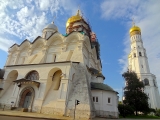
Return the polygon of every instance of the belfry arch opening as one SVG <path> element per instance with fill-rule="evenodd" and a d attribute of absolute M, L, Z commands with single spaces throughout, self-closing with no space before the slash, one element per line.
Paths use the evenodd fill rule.
<path fill-rule="evenodd" d="M 145 86 L 149 86 L 149 81 L 146 77 L 144 80 L 144 84 Z"/>

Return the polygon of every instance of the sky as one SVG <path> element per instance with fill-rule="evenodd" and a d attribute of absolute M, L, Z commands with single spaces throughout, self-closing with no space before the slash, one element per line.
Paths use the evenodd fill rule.
<path fill-rule="evenodd" d="M 65 30 L 66 22 L 71 16 L 76 14 L 78 7 L 81 10 L 83 17 L 90 25 L 92 29 L 96 34 L 100 45 L 100 52 L 102 64 L 102 72 L 106 78 L 104 82 L 110 86 L 119 93 L 120 100 L 122 95 L 122 89 L 124 86 L 124 80 L 122 77 L 122 73 L 127 70 L 128 60 L 128 55 L 130 51 L 130 47 L 129 30 L 132 26 L 132 20 L 134 17 L 135 24 L 141 28 L 142 38 L 145 49 L 146 48 L 150 69 L 151 73 L 155 74 L 157 78 L 157 82 L 160 89 L 160 12 L 160 0 L 95 0 L 84 0 L 86 1 L 78 0 L 13 0 L 0 0 L 0 56 L 1 54 L 0 63 L 0 68 L 4 67 L 7 57 L 7 52 L 9 47 L 15 43 L 19 44 L 26 39 L 32 41 L 38 36 L 42 36 L 42 31 L 45 26 L 49 24 L 53 21 L 61 34 L 65 34 Z"/>

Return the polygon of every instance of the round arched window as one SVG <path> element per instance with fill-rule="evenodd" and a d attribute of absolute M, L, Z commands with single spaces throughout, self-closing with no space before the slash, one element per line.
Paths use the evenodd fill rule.
<path fill-rule="evenodd" d="M 144 79 L 144 83 L 145 87 L 147 85 L 149 85 L 149 80 L 148 79 Z"/>
<path fill-rule="evenodd" d="M 28 74 L 26 77 L 27 80 L 39 80 L 39 75 L 37 71 L 32 71 L 29 73 Z"/>

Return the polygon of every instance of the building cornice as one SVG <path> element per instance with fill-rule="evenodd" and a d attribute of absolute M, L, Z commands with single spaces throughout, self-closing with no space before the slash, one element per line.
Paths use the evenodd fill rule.
<path fill-rule="evenodd" d="M 69 63 L 78 63 L 79 65 L 80 62 L 66 61 L 62 61 L 64 62 L 54 62 L 46 63 L 32 64 L 28 64 L 14 65 L 8 65 L 4 67 L 11 67 L 22 66 L 26 66 L 39 65 L 43 65 L 52 64 L 56 64 Z"/>

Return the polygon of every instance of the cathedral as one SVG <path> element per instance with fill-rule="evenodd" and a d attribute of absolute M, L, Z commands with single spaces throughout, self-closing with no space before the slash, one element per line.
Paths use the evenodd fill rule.
<path fill-rule="evenodd" d="M 134 71 L 135 71 L 137 75 L 140 79 L 141 82 L 142 80 L 145 86 L 144 92 L 148 95 L 148 103 L 150 108 L 159 109 L 160 109 L 160 97 L 158 89 L 158 85 L 156 81 L 156 76 L 150 72 L 148 61 L 148 56 L 147 58 L 146 50 L 143 45 L 143 42 L 141 36 L 141 29 L 133 24 L 133 26 L 130 30 L 129 32 L 130 32 L 131 49 L 130 53 L 128 57 L 129 66 L 129 70 Z"/>
<path fill-rule="evenodd" d="M 101 71 L 102 71 L 102 65 L 100 57 L 100 46 L 97 40 L 96 35 L 91 29 L 90 25 L 86 21 L 78 10 L 76 15 L 69 18 L 66 23 L 66 34 L 64 35 L 58 32 L 58 28 L 53 22 L 45 27 L 42 32 L 42 36 L 39 36 L 32 42 L 26 39 L 20 44 L 15 44 L 10 47 L 8 53 L 8 57 L 5 65 L 3 69 L 0 69 L 0 107 L 2 108 L 14 110 L 20 110 L 24 112 L 34 112 L 46 114 L 62 115 L 65 116 L 73 117 L 75 112 L 76 118 L 84 118 L 88 119 L 96 117 L 96 116 L 118 118 L 118 98 L 117 94 L 119 94 L 109 86 L 104 83 L 105 78 Z M 158 87 L 151 84 L 146 91 L 153 88 L 156 92 L 157 88 Z M 150 78 L 155 78 L 155 76 L 151 74 L 146 73 L 147 78 L 151 81 Z M 142 57 L 142 59 L 146 60 L 146 57 Z M 148 67 L 143 69 L 148 70 Z M 148 93 L 152 95 L 149 91 Z M 136 59 L 138 63 L 138 59 Z M 145 67 L 145 63 L 143 66 Z M 143 48 L 140 49 L 144 50 Z M 134 69 L 138 68 L 131 68 Z"/>

